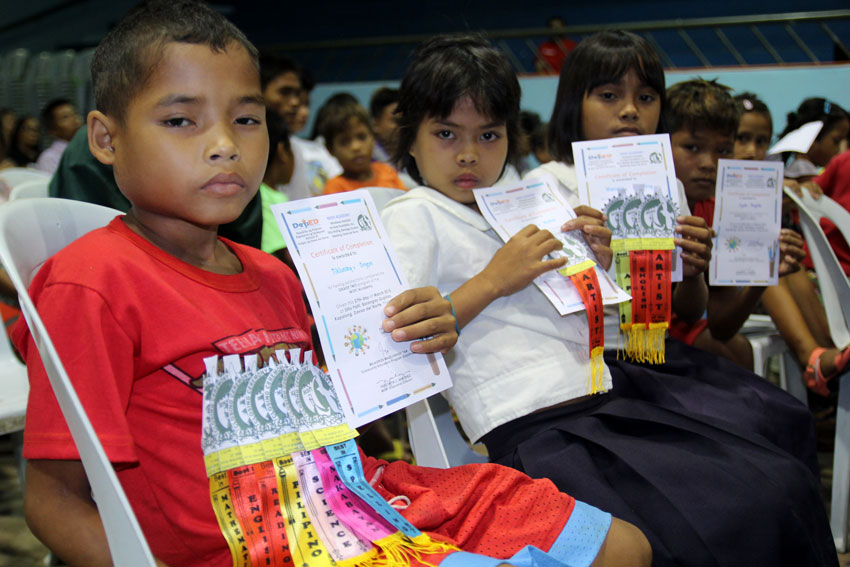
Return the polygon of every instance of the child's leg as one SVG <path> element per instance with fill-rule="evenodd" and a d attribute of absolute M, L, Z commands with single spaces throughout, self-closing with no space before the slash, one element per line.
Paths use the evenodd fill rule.
<path fill-rule="evenodd" d="M 805 366 L 812 351 L 821 345 L 813 335 L 804 316 L 785 282 L 783 277 L 778 286 L 772 286 L 766 289 L 762 297 L 762 303 L 776 326 L 780 334 L 794 353 L 801 364 Z"/>
<path fill-rule="evenodd" d="M 823 305 L 816 293 L 814 286 L 805 270 L 800 270 L 779 280 L 786 286 L 791 296 L 798 306 L 806 322 L 808 328 L 820 346 L 829 347 L 835 346 L 832 341 Z"/>
<path fill-rule="evenodd" d="M 650 545 L 644 534 L 635 526 L 617 518 L 612 518 L 611 527 L 592 565 L 596 567 L 629 567 L 643 565 L 650 566 L 652 559 L 652 553 Z"/>
<path fill-rule="evenodd" d="M 753 370 L 754 365 L 752 348 L 748 340 L 740 334 L 737 334 L 727 341 L 719 341 L 713 338 L 709 330 L 706 328 L 694 339 L 693 346 L 695 347 L 725 358 L 749 370 Z"/>

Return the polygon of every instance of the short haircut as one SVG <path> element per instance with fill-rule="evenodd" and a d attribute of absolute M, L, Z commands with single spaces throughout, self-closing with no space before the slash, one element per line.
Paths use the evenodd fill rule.
<path fill-rule="evenodd" d="M 571 143 L 585 140 L 581 127 L 583 102 L 586 94 L 598 86 L 617 82 L 631 70 L 635 71 L 641 81 L 655 90 L 658 94 L 661 108 L 665 108 L 665 77 L 660 58 L 647 40 L 631 32 L 615 30 L 599 32 L 583 40 L 568 54 L 561 68 L 555 104 L 548 128 L 548 143 L 550 152 L 556 160 L 573 163 Z M 660 119 L 657 132 L 664 130 Z"/>
<path fill-rule="evenodd" d="M 514 70 L 506 56 L 479 35 L 439 35 L 426 41 L 416 48 L 401 84 L 397 112 L 399 116 L 398 143 L 394 159 L 418 184 L 423 182 L 414 158 L 409 153 L 422 122 L 429 117 L 443 119 L 449 116 L 459 100 L 469 97 L 478 113 L 505 124 L 508 141 L 508 154 L 506 163 L 514 158 L 519 133 L 518 118 L 520 109 L 521 89 Z"/>
<path fill-rule="evenodd" d="M 848 115 L 843 108 L 833 102 L 823 98 L 808 98 L 801 103 L 797 110 L 788 114 L 786 127 L 779 137 L 783 136 L 805 124 L 818 120 L 823 121 L 823 127 L 815 140 L 820 140 L 824 136 L 833 128 L 835 124 L 845 119 L 848 119 Z"/>
<path fill-rule="evenodd" d="M 326 100 L 318 110 L 315 118 L 310 136 L 311 139 L 315 139 L 319 136 L 323 136 L 321 132 L 325 118 L 330 111 L 335 107 L 347 104 L 359 104 L 358 100 L 355 96 L 348 92 L 339 92 L 334 94 Z"/>
<path fill-rule="evenodd" d="M 340 102 L 340 103 L 327 106 L 321 122 L 319 133 L 325 140 L 325 144 L 330 151 L 332 148 L 334 138 L 338 135 L 345 132 L 350 125 L 352 119 L 359 120 L 371 133 L 371 121 L 368 112 L 363 106 L 356 102 Z"/>
<path fill-rule="evenodd" d="M 670 134 L 687 128 L 692 132 L 699 130 L 709 130 L 734 136 L 737 131 L 740 116 L 736 105 L 730 94 L 730 88 L 713 80 L 709 81 L 701 78 L 697 78 L 675 84 L 667 90 L 667 104 L 663 111 L 664 120 Z"/>
<path fill-rule="evenodd" d="M 394 103 L 397 103 L 399 99 L 399 90 L 387 87 L 383 87 L 376 90 L 372 95 L 370 102 L 370 112 L 372 119 L 377 119 L 383 112 L 386 107 Z"/>
<path fill-rule="evenodd" d="M 43 109 L 41 115 L 41 119 L 46 131 L 50 132 L 56 125 L 55 121 L 54 112 L 56 109 L 64 105 L 72 105 L 73 103 L 68 98 L 57 98 L 48 102 Z"/>
<path fill-rule="evenodd" d="M 737 95 L 733 98 L 737 107 L 740 116 L 746 113 L 756 113 L 764 115 L 767 119 L 771 129 L 771 134 L 773 129 L 772 117 L 769 109 L 767 105 L 753 93 L 749 92 L 745 92 Z"/>
<path fill-rule="evenodd" d="M 279 144 L 283 144 L 287 152 L 291 152 L 290 133 L 285 121 L 280 115 L 273 110 L 266 108 L 266 120 L 269 138 L 269 155 L 267 163 L 267 169 L 273 162 L 276 156 L 277 148 Z"/>
<path fill-rule="evenodd" d="M 530 111 L 522 111 L 520 114 L 520 125 L 521 131 L 529 138 L 529 148 L 532 152 L 538 149 L 545 148 L 545 125 L 537 113 Z"/>
<path fill-rule="evenodd" d="M 296 74 L 303 83 L 303 79 L 301 69 L 293 60 L 285 56 L 268 53 L 264 53 L 259 57 L 260 69 L 261 85 L 263 89 L 273 80 L 282 75 L 290 72 Z"/>
<path fill-rule="evenodd" d="M 91 66 L 95 103 L 98 110 L 121 121 L 133 97 L 142 90 L 153 73 L 167 45 L 171 42 L 207 45 L 212 51 L 223 52 L 231 42 L 241 43 L 259 69 L 257 50 L 243 34 L 222 15 L 198 0 L 150 0 L 135 6 L 101 42 L 96 49 Z"/>

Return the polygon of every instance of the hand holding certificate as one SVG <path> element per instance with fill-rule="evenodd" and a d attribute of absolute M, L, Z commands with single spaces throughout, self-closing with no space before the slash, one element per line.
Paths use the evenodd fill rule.
<path fill-rule="evenodd" d="M 350 424 L 356 427 L 402 408 L 452 386 L 442 355 L 412 353 L 408 342 L 396 342 L 380 327 L 386 317 L 383 310 L 388 301 L 409 287 L 400 270 L 371 196 L 365 189 L 274 205 L 272 209 L 302 281 L 319 331 L 331 378 L 340 398 Z"/>
<path fill-rule="evenodd" d="M 717 233 L 709 273 L 709 285 L 726 286 L 752 285 L 761 286 L 778 285 L 779 249 L 783 171 L 782 162 L 776 162 L 720 159 L 716 185 L 713 225 Z"/>

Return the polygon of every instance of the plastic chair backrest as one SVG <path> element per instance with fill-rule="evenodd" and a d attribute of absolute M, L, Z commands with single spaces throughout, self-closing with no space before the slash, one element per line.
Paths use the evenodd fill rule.
<path fill-rule="evenodd" d="M 103 524 L 114 564 L 131 567 L 154 567 L 154 560 L 140 527 L 112 466 L 109 462 L 41 319 L 27 291 L 28 286 L 36 272 L 48 258 L 85 233 L 105 225 L 121 212 L 97 205 L 55 198 L 13 200 L 0 207 L 0 261 L 5 267 L 19 295 L 20 306 L 32 334 L 56 396 L 81 457 Z M 67 518 L 61 521 L 74 521 Z"/>
<path fill-rule="evenodd" d="M 9 200 L 23 199 L 28 198 L 45 198 L 49 196 L 48 193 L 49 177 L 44 179 L 36 179 L 20 183 L 13 187 L 9 195 Z"/>
<path fill-rule="evenodd" d="M 437 468 L 445 468 L 473 462 L 486 462 L 486 458 L 474 452 L 460 434 L 453 420 L 449 404 L 439 394 L 406 407 L 410 445 L 418 465 Z M 378 187 L 367 188 L 379 210 L 391 200 L 404 194 L 403 190 Z"/>
<path fill-rule="evenodd" d="M 0 170 L 0 180 L 2 180 L 13 190 L 16 186 L 25 182 L 43 180 L 49 181 L 51 175 L 45 172 L 33 168 L 16 167 Z"/>
<path fill-rule="evenodd" d="M 823 196 L 816 200 L 805 190 L 801 198 L 786 188 L 785 194 L 797 205 L 804 236 L 807 243 L 818 279 L 831 336 L 836 346 L 842 348 L 850 343 L 850 284 L 820 224 L 820 219 L 825 218 L 833 222 L 846 240 L 850 244 L 850 212 L 829 197 Z"/>

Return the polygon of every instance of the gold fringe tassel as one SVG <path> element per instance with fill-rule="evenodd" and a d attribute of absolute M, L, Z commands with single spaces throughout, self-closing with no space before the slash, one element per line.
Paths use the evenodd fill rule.
<path fill-rule="evenodd" d="M 663 322 L 659 323 L 650 323 L 647 333 L 647 353 L 649 362 L 655 364 L 661 364 L 665 363 L 665 338 L 667 330 L 669 327 L 669 322 Z"/>
<path fill-rule="evenodd" d="M 588 394 L 595 394 L 603 391 L 604 361 L 603 359 L 604 347 L 598 346 L 593 348 L 591 352 L 589 373 L 587 390 Z"/>
<path fill-rule="evenodd" d="M 372 543 L 378 546 L 377 554 L 372 561 L 364 566 L 375 567 L 406 567 L 410 565 L 411 559 L 415 559 L 424 565 L 433 567 L 437 566 L 424 560 L 422 556 L 460 551 L 458 547 L 448 543 L 433 539 L 424 532 L 414 538 L 409 538 L 399 531 Z M 361 567 L 358 562 L 357 567 Z"/>

